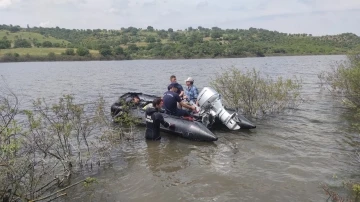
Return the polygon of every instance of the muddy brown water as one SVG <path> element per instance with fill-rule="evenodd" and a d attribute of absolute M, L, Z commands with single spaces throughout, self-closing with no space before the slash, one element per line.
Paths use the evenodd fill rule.
<path fill-rule="evenodd" d="M 93 102 L 99 95 L 103 95 L 110 110 L 110 106 L 123 92 L 136 91 L 154 94 L 161 94 L 166 90 L 170 75 L 175 74 L 182 85 L 188 76 L 195 78 L 195 84 L 199 89 L 208 85 L 210 80 L 224 68 L 233 66 L 240 69 L 255 68 L 271 76 L 289 78 L 295 75 L 303 80 L 302 96 L 306 101 L 298 109 L 279 115 L 259 120 L 252 120 L 257 126 L 255 130 L 230 132 L 221 130 L 213 131 L 220 139 L 212 143 L 195 142 L 164 133 L 161 142 L 148 142 L 144 140 L 144 127 L 135 128 L 135 141 L 126 141 L 120 144 L 118 154 L 111 164 L 80 175 L 77 180 L 88 176 L 97 177 L 98 183 L 89 188 L 78 186 L 71 189 L 64 201 L 325 201 L 327 198 L 319 184 L 326 183 L 340 188 L 342 180 L 358 178 L 358 164 L 354 163 L 353 155 L 359 135 L 348 131 L 348 124 L 353 121 L 346 118 L 346 111 L 331 97 L 327 91 L 320 88 L 317 75 L 323 70 L 330 70 L 333 65 L 345 59 L 345 56 L 294 56 L 292 57 L 275 57 L 232 59 L 166 60 L 157 60 L 82 62 L 57 62 L 5 63 L 0 64 L 0 74 L 4 77 L 11 88 L 20 97 L 21 107 L 28 108 L 31 99 L 42 97 L 55 101 L 63 94 L 74 94 L 77 100 L 83 102 Z"/>

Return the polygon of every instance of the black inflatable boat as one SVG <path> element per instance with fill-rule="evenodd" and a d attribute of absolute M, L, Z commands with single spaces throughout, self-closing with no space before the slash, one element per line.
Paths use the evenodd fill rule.
<path fill-rule="evenodd" d="M 243 116 L 230 109 L 226 109 L 222 106 L 220 97 L 213 89 L 206 87 L 199 93 L 199 97 L 198 97 L 200 113 L 196 114 L 193 114 L 193 119 L 186 119 L 186 117 L 178 117 L 163 113 L 164 120 L 175 125 L 175 129 L 166 128 L 160 125 L 162 131 L 176 134 L 187 139 L 199 141 L 215 141 L 218 139 L 214 133 L 209 130 L 215 128 L 218 126 L 227 126 L 230 130 L 247 129 L 252 129 L 257 127 Z M 142 125 L 146 125 L 145 114 L 145 106 L 151 105 L 152 101 L 159 96 L 152 95 L 136 92 L 129 92 L 122 95 L 111 107 L 111 114 L 115 122 L 115 118 L 121 116 L 125 113 L 130 113 L 132 116 L 137 117 Z M 138 97 L 141 101 L 135 105 L 130 105 L 130 107 L 124 107 L 134 97 Z M 232 111 L 232 115 L 228 113 Z"/>

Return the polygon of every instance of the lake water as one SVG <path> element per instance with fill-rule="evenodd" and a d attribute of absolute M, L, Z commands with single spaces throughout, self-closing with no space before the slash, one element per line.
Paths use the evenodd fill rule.
<path fill-rule="evenodd" d="M 111 167 L 102 168 L 93 173 L 85 174 L 95 176 L 99 182 L 89 190 L 80 186 L 71 189 L 66 201 L 282 201 L 325 201 L 327 198 L 320 186 L 321 182 L 340 187 L 343 180 L 356 178 L 359 168 L 352 156 L 357 148 L 354 142 L 358 140 L 358 134 L 348 133 L 347 126 L 346 113 L 328 93 L 320 88 L 317 75 L 324 70 L 330 70 L 335 63 L 345 59 L 345 56 L 296 56 L 292 57 L 278 57 L 227 59 L 117 61 L 4 63 L 0 64 L 0 73 L 14 92 L 19 96 L 22 108 L 29 107 L 32 99 L 44 97 L 55 102 L 62 94 L 74 94 L 77 101 L 93 103 L 99 95 L 104 96 L 108 107 L 123 93 L 130 91 L 137 91 L 160 95 L 166 90 L 170 75 L 175 74 L 182 85 L 189 75 L 195 79 L 195 85 L 200 89 L 209 84 L 210 80 L 227 68 L 232 66 L 240 69 L 255 68 L 273 77 L 282 76 L 289 79 L 295 75 L 303 80 L 302 96 L 306 101 L 295 111 L 262 120 L 254 120 L 257 128 L 250 131 L 223 132 L 219 131 L 213 132 L 219 137 L 218 141 L 212 143 L 194 142 L 163 133 L 161 142 L 147 142 L 144 138 L 144 127 L 136 128 L 136 140 L 119 144 L 120 152 Z"/>

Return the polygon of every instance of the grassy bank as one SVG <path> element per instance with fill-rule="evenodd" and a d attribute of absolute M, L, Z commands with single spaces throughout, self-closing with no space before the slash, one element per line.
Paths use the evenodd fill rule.
<path fill-rule="evenodd" d="M 17 52 L 14 53 L 10 51 L 2 55 L 0 55 L 0 62 L 22 62 L 43 61 L 90 61 L 111 60 L 121 60 L 132 59 L 124 55 L 108 56 L 103 56 L 96 51 L 94 50 L 90 51 L 90 54 L 84 56 L 74 55 L 70 55 L 60 54 L 63 53 L 59 50 L 57 50 L 57 55 L 54 51 L 48 50 L 43 50 L 36 53 L 39 53 L 37 54 L 33 54 L 35 53 L 30 54 L 25 52 L 26 54 L 20 54 Z"/>
<path fill-rule="evenodd" d="M 0 49 L 0 57 L 10 53 L 10 54 L 14 54 L 16 53 L 20 55 L 26 55 L 28 54 L 32 56 L 47 56 L 50 52 L 57 54 L 55 55 L 59 55 L 64 52 L 65 52 L 66 48 L 37 48 L 33 47 L 35 48 L 22 48 L 4 49 Z M 98 55 L 99 53 L 99 51 L 95 50 L 89 50 L 91 55 Z M 76 48 L 75 51 L 76 53 Z"/>

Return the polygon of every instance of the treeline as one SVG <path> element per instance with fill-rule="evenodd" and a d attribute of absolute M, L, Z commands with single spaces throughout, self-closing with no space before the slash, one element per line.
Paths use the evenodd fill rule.
<path fill-rule="evenodd" d="M 200 27 L 194 28 L 190 27 L 184 30 L 173 30 L 173 28 L 157 30 L 150 26 L 145 29 L 130 27 L 117 30 L 95 29 L 68 29 L 56 27 L 52 28 L 32 27 L 22 28 L 18 26 L 6 25 L 0 25 L 0 30 L 6 30 L 12 33 L 21 32 L 28 32 L 37 33 L 47 37 L 50 36 L 71 42 L 67 44 L 56 44 L 49 42 L 36 43 L 28 41 L 32 47 L 49 47 L 86 48 L 90 50 L 98 50 L 101 55 L 105 57 L 113 57 L 117 55 L 119 51 L 128 58 L 136 59 L 143 58 L 203 58 L 226 57 L 245 57 L 252 56 L 285 55 L 338 54 L 343 54 L 360 46 L 360 37 L 351 33 L 346 33 L 338 35 L 326 36 L 313 36 L 305 33 L 297 34 L 290 34 L 254 28 L 246 29 L 222 29 L 217 27 L 207 28 Z M 29 44 L 22 39 L 22 41 L 10 41 L 7 39 L 0 39 L 0 49 L 22 47 L 29 47 Z"/>
<path fill-rule="evenodd" d="M 1 39 L 0 40 L 0 49 L 8 49 L 12 48 L 12 45 L 11 45 L 13 42 L 13 48 L 24 48 L 39 47 L 48 48 L 52 47 L 59 48 L 66 48 L 67 46 L 67 45 L 59 43 L 53 43 L 49 41 L 39 42 L 35 39 L 32 40 L 32 41 L 25 39 L 17 39 L 13 41 L 12 40 L 8 40 L 6 36 Z"/>
<path fill-rule="evenodd" d="M 90 53 L 86 55 L 81 55 L 77 54 L 69 55 L 63 53 L 59 55 L 54 53 L 55 52 L 51 52 L 46 55 L 31 55 L 29 54 L 21 55 L 17 53 L 7 53 L 0 57 L 0 62 L 18 62 L 39 61 L 88 61 L 95 60 L 93 61 L 104 60 L 126 60 L 131 59 L 125 55 L 115 55 L 111 56 L 95 55 L 90 54 Z"/>

